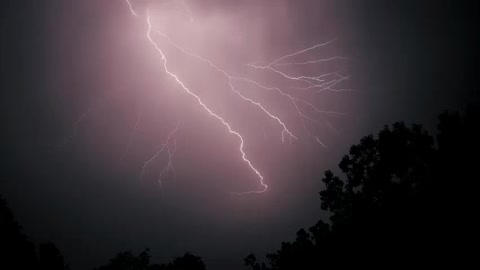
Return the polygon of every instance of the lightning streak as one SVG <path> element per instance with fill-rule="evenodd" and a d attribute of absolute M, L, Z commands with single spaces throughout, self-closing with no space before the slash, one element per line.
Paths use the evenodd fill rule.
<path fill-rule="evenodd" d="M 268 87 L 250 79 L 231 75 L 219 67 L 211 61 L 200 56 L 192 53 L 188 50 L 174 43 L 171 38 L 157 30 L 158 34 L 166 39 L 168 43 L 182 52 L 186 55 L 193 57 L 207 64 L 224 75 L 227 79 L 231 90 L 238 94 L 243 99 L 252 103 L 260 108 L 270 117 L 274 119 L 283 127 L 282 133 L 282 141 L 286 140 L 283 134 L 287 133 L 291 138 L 298 139 L 298 137 L 294 135 L 287 128 L 285 124 L 278 117 L 273 115 L 268 111 L 261 104 L 246 97 L 239 92 L 232 84 L 232 80 L 240 80 L 254 85 L 259 88 L 270 91 L 276 91 L 281 95 L 289 99 L 295 108 L 299 116 L 310 121 L 317 122 L 317 121 L 306 115 L 302 111 L 298 106 L 298 102 L 302 103 L 316 111 L 317 113 L 321 113 L 335 115 L 345 115 L 342 113 L 321 110 L 311 103 L 302 99 L 295 97 L 276 87 Z M 347 78 L 340 75 L 336 72 L 319 75 L 319 77 L 323 77 L 331 75 L 336 75 L 343 78 L 335 81 L 335 83 L 330 83 L 328 87 L 332 87 L 334 84 L 338 83 Z M 303 122 L 304 127 L 308 134 L 314 138 L 321 146 L 328 148 L 320 140 L 317 136 L 313 136 L 306 127 L 304 121 Z M 333 57 L 328 59 L 321 59 L 316 61 L 327 61 L 335 59 L 349 59 L 344 57 Z M 286 56 L 272 62 L 271 65 L 275 64 L 279 61 L 286 58 Z M 327 42 L 313 47 L 311 49 L 328 44 Z M 289 54 L 289 57 L 295 55 L 300 53 Z M 309 49 L 301 51 L 302 52 L 309 51 L 307 50 Z"/>
<path fill-rule="evenodd" d="M 334 60 L 349 60 L 349 58 L 345 57 L 335 56 L 333 57 L 332 57 L 324 59 L 313 60 L 302 62 L 298 62 L 280 63 L 271 63 L 270 65 L 282 66 L 293 65 L 306 65 L 319 63 L 324 62 L 328 62 Z"/>
<path fill-rule="evenodd" d="M 154 47 L 161 57 L 163 64 L 164 71 L 172 78 L 173 78 L 180 87 L 188 94 L 194 98 L 201 107 L 213 117 L 220 121 L 227 129 L 230 134 L 235 135 L 239 139 L 240 143 L 239 149 L 241 156 L 243 160 L 249 167 L 258 177 L 260 181 L 260 185 L 264 188 L 262 190 L 256 191 L 252 191 L 236 194 L 257 193 L 261 193 L 266 191 L 268 187 L 264 182 L 264 178 L 260 172 L 253 166 L 251 162 L 246 156 L 244 149 L 244 140 L 240 133 L 232 129 L 232 128 L 223 118 L 216 114 L 204 104 L 200 97 L 194 93 L 181 81 L 177 75 L 171 72 L 168 68 L 168 64 L 167 59 L 161 48 L 159 46 L 153 39 L 151 35 L 152 30 L 152 26 L 150 16 L 147 11 L 147 25 L 148 23 L 147 37 L 149 41 Z"/>
<path fill-rule="evenodd" d="M 167 144 L 168 163 L 166 164 L 162 170 L 159 175 L 158 181 L 161 185 L 163 178 L 169 173 L 167 172 L 172 172 L 175 177 L 175 173 L 173 165 L 173 159 L 175 155 L 176 151 L 176 139 L 174 136 L 173 141 L 173 149 L 171 148 L 170 147 L 168 143 Z"/>
<path fill-rule="evenodd" d="M 139 15 L 135 12 L 131 3 L 130 0 L 126 0 L 127 3 L 129 7 L 130 11 L 132 14 L 132 15 L 137 16 Z"/>
<path fill-rule="evenodd" d="M 266 114 L 271 118 L 275 120 L 282 128 L 282 141 L 286 140 L 285 139 L 285 134 L 288 134 L 290 138 L 298 139 L 286 126 L 284 122 L 278 117 L 274 115 L 270 112 L 260 103 L 249 98 L 245 96 L 240 92 L 233 86 L 232 81 L 236 79 L 239 80 L 243 80 L 250 81 L 250 80 L 243 78 L 231 76 L 229 73 L 219 67 L 211 61 L 200 56 L 189 52 L 189 51 L 182 47 L 176 44 L 167 36 L 161 32 L 157 31 L 158 34 L 162 36 L 173 46 L 181 51 L 185 54 L 189 56 L 193 57 L 207 64 L 218 72 L 224 75 L 228 82 L 230 89 L 234 92 L 244 100 L 247 101 L 261 109 Z"/>
<path fill-rule="evenodd" d="M 88 108 L 87 111 L 84 112 L 78 119 L 74 124 L 74 132 L 73 130 L 74 136 L 76 136 L 79 124 L 83 121 L 84 121 L 84 120 L 91 112 L 92 111 L 91 108 Z"/>
<path fill-rule="evenodd" d="M 140 178 L 143 178 L 143 176 L 149 164 L 153 161 L 166 149 L 167 149 L 167 154 L 168 162 L 165 166 L 161 171 L 158 180 L 160 184 L 162 184 L 162 180 L 165 175 L 170 171 L 174 172 L 173 171 L 173 166 L 172 161 L 176 151 L 176 141 L 175 137 L 174 137 L 178 129 L 179 125 L 178 123 L 175 128 L 170 132 L 165 142 L 160 147 L 154 155 L 144 162 L 144 164 L 141 171 Z M 170 148 L 170 141 L 173 140 L 173 149 Z"/>
<path fill-rule="evenodd" d="M 333 86 L 345 80 L 349 79 L 348 77 L 342 76 L 337 72 L 318 75 L 319 76 L 307 76 L 303 75 L 295 77 L 287 74 L 281 71 L 274 67 L 275 66 L 305 65 L 316 64 L 322 62 L 326 62 L 334 60 L 349 60 L 349 58 L 337 56 L 325 59 L 321 59 L 313 60 L 302 62 L 294 62 L 286 63 L 282 61 L 317 49 L 326 46 L 335 41 L 335 39 L 323 43 L 317 44 L 305 49 L 288 54 L 281 57 L 273 61 L 266 65 L 247 64 L 247 66 L 257 69 L 269 70 L 279 75 L 288 80 L 293 81 L 302 82 L 308 84 L 308 87 L 296 88 L 297 89 L 306 90 L 320 88 L 315 92 L 320 92 L 329 90 L 332 91 L 349 91 L 348 89 L 342 90 L 338 90 L 332 89 Z M 330 75 L 336 75 L 340 79 L 335 79 L 326 82 L 324 78 Z"/>
<path fill-rule="evenodd" d="M 88 109 L 81 114 L 73 124 L 72 127 L 72 132 L 70 135 L 66 136 L 64 136 L 62 141 L 53 148 L 57 150 L 64 147 L 69 144 L 72 140 L 73 138 L 77 136 L 77 132 L 80 124 L 92 113 L 92 107 L 89 107 Z"/>
<path fill-rule="evenodd" d="M 264 182 L 264 177 L 247 156 L 244 148 L 245 142 L 241 134 L 234 129 L 227 121 L 208 107 L 197 94 L 188 87 L 185 82 L 180 79 L 178 75 L 169 69 L 168 60 L 161 46 L 152 38 L 154 33 L 166 40 L 170 45 L 187 56 L 195 59 L 207 65 L 212 69 L 221 74 L 228 84 L 230 90 L 243 100 L 258 108 L 268 117 L 275 121 L 281 128 L 282 142 L 288 136 L 289 141 L 298 139 L 282 120 L 258 101 L 246 96 L 235 86 L 235 82 L 241 81 L 266 91 L 273 91 L 288 99 L 301 119 L 306 133 L 323 147 L 327 148 L 325 144 L 321 142 L 318 136 L 312 135 L 306 125 L 305 120 L 319 122 L 305 113 L 301 107 L 307 107 L 317 113 L 331 115 L 341 115 L 343 113 L 321 110 L 312 103 L 297 97 L 278 87 L 270 87 L 250 78 L 238 76 L 234 76 L 211 61 L 175 43 L 170 37 L 153 27 L 149 11 L 147 9 L 145 14 L 147 26 L 146 36 L 149 42 L 154 48 L 160 57 L 164 71 L 183 91 L 189 95 L 212 117 L 219 121 L 231 135 L 235 136 L 239 142 L 238 150 L 243 161 L 258 178 L 261 189 L 244 192 L 232 192 L 239 195 L 253 193 L 264 193 L 268 187 Z M 335 40 L 331 40 L 326 42 L 314 45 L 308 48 L 285 55 L 265 65 L 247 64 L 251 68 L 269 71 L 277 74 L 287 80 L 304 84 L 300 87 L 289 87 L 298 90 L 311 90 L 315 92 L 331 91 L 335 92 L 350 91 L 349 89 L 334 89 L 335 86 L 349 78 L 336 72 L 322 74 L 314 76 L 292 76 L 278 68 L 285 66 L 302 65 L 313 65 L 318 63 L 339 60 L 350 60 L 345 57 L 336 56 L 323 59 L 318 59 L 301 62 L 293 61 L 287 62 L 287 60 L 328 45 Z M 168 162 L 162 169 L 159 176 L 159 183 L 170 172 L 174 173 L 172 161 L 176 151 L 176 144 L 175 135 L 179 126 L 170 132 L 166 140 L 152 157 L 145 162 L 142 168 L 141 175 L 142 178 L 148 165 L 159 156 L 162 152 L 167 151 Z M 192 13 L 184 1 L 179 1 L 193 23 Z M 135 11 L 130 0 L 126 0 L 132 16 L 140 17 Z"/>

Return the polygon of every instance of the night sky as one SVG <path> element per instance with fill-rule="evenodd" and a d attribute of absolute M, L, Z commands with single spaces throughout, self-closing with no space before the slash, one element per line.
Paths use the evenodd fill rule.
<path fill-rule="evenodd" d="M 177 41 L 235 74 L 254 76 L 266 83 L 282 87 L 288 86 L 273 76 L 250 69 L 247 63 L 272 61 L 284 55 L 330 40 L 335 41 L 318 51 L 316 57 L 343 56 L 349 60 L 329 62 L 316 68 L 294 68 L 288 71 L 294 73 L 341 71 L 350 77 L 341 87 L 352 91 L 300 94 L 323 110 L 339 112 L 343 115 L 316 114 L 308 127 L 327 147 L 320 146 L 305 130 L 291 106 L 277 95 L 245 87 L 244 93 L 262 101 L 268 109 L 282 117 L 300 139 L 282 142 L 280 127 L 260 111 L 234 96 L 215 72 L 172 49 L 166 49 L 169 63 L 208 104 L 244 135 L 246 153 L 265 178 L 268 190 L 259 194 L 235 195 L 231 193 L 262 189 L 257 178 L 241 159 L 237 140 L 165 74 L 160 57 L 146 37 L 147 26 L 145 16 L 133 16 L 124 0 L 72 0 L 26 1 L 2 1 L 0 21 L 1 96 L 0 101 L 1 132 L 0 147 L 1 156 L 0 193 L 8 202 L 27 235 L 35 242 L 53 241 L 74 269 L 90 269 L 104 263 L 116 253 L 128 249 L 139 251 L 150 247 L 153 262 L 165 262 L 188 251 L 201 256 L 210 269 L 243 269 L 243 258 L 250 253 L 264 254 L 277 248 L 282 241 L 292 240 L 300 227 L 307 227 L 329 214 L 321 211 L 318 193 L 322 188 L 322 171 L 336 168 L 341 157 L 362 137 L 396 121 L 423 123 L 427 129 L 434 130 L 437 115 L 444 109 L 461 110 L 469 103 L 479 102 L 479 11 L 477 1 L 424 1 L 244 0 L 185 0 L 193 21 L 165 1 L 132 1 L 134 10 L 143 15 L 149 8 L 157 17 L 155 23 Z M 143 164 L 152 157 L 176 126 L 173 168 L 159 184 L 159 174 L 168 161 L 165 152 L 149 164 L 141 176 Z"/>

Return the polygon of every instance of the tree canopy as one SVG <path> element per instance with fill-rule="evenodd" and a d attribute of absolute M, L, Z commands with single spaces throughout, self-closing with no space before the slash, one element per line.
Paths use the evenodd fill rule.
<path fill-rule="evenodd" d="M 450 264 L 456 268 L 465 268 L 469 258 L 474 258 L 473 249 L 469 249 L 468 242 L 472 243 L 478 223 L 475 213 L 478 199 L 476 186 L 480 131 L 477 127 L 480 119 L 480 109 L 471 107 L 463 114 L 446 112 L 440 115 L 436 137 L 430 135 L 419 125 L 408 126 L 401 122 L 382 128 L 376 136 L 368 135 L 351 147 L 349 153 L 343 157 L 339 164 L 339 172 L 326 171 L 321 179 L 325 188 L 319 192 L 320 202 L 318 207 L 331 213 L 329 220 L 320 220 L 307 230 L 299 229 L 294 242 L 283 242 L 278 250 L 266 256 L 266 262 L 259 262 L 253 253 L 244 259 L 244 264 L 254 270 L 277 270 L 335 268 L 351 266 L 359 267 L 378 268 L 425 266 L 430 268 Z M 24 234 L 4 200 L 0 198 L 0 269 L 38 269 L 61 270 L 68 269 L 61 253 L 53 243 L 45 243 L 35 246 Z M 200 257 L 187 253 L 166 264 L 150 264 L 150 249 L 146 249 L 137 255 L 130 251 L 120 252 L 97 270 L 205 270 L 206 266 Z"/>
<path fill-rule="evenodd" d="M 95 269 L 96 270 L 204 270 L 207 268 L 201 258 L 190 253 L 185 253 L 183 256 L 174 258 L 174 260 L 167 264 L 150 264 L 150 249 L 146 249 L 137 255 L 133 254 L 131 251 L 127 251 L 118 253 L 115 257 L 109 260 L 108 264 Z"/>
<path fill-rule="evenodd" d="M 63 256 L 53 243 L 41 243 L 36 250 L 36 248 L 33 242 L 31 242 L 23 232 L 21 227 L 15 219 L 12 212 L 4 200 L 0 196 L 0 269 L 19 269 L 62 270 L 68 269 L 68 266 L 64 262 Z"/>
<path fill-rule="evenodd" d="M 460 241 L 468 239 L 474 227 L 473 207 L 476 203 L 473 179 L 476 174 L 474 169 L 478 158 L 471 158 L 479 153 L 479 129 L 475 126 L 479 123 L 480 115 L 477 108 L 469 108 L 464 116 L 457 113 L 446 112 L 440 115 L 436 140 L 419 125 L 408 126 L 400 122 L 383 128 L 376 136 L 370 135 L 361 139 L 359 144 L 352 146 L 339 164 L 340 176 L 329 170 L 325 172 L 322 181 L 326 188 L 320 192 L 321 209 L 332 213 L 329 221 L 320 220 L 307 231 L 300 229 L 294 242 L 282 242 L 280 249 L 266 256 L 267 263 L 259 263 L 253 253 L 245 258 L 245 264 L 255 270 L 278 269 L 317 269 L 321 267 L 343 267 L 352 265 L 378 268 L 382 267 L 422 265 L 441 265 L 447 263 L 462 263 L 458 259 L 466 256 L 465 249 L 461 249 Z M 452 218 L 457 213 L 459 217 Z"/>

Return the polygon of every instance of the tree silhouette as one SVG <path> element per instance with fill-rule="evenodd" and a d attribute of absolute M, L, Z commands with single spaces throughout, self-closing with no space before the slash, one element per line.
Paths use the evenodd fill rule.
<path fill-rule="evenodd" d="M 204 270 L 207 268 L 206 267 L 201 258 L 201 257 L 193 255 L 189 253 L 187 253 L 183 255 L 185 256 L 175 258 L 172 263 L 168 264 L 165 269 L 168 270 Z"/>
<path fill-rule="evenodd" d="M 469 152 L 478 155 L 480 134 L 476 125 L 480 123 L 479 110 L 472 107 L 462 116 L 446 112 L 440 115 L 437 136 L 437 148 L 434 144 L 434 140 L 419 124 L 408 127 L 403 123 L 395 123 L 390 127 L 386 126 L 379 132 L 377 137 L 370 135 L 362 138 L 359 144 L 351 147 L 348 155 L 344 156 L 339 165 L 343 178 L 330 171 L 326 171 L 322 180 L 326 188 L 320 192 L 321 209 L 331 212 L 330 222 L 320 221 L 307 232 L 302 229 L 298 231 L 296 240 L 291 243 L 282 243 L 280 249 L 274 253 L 267 255 L 268 266 L 257 262 L 255 255 L 251 254 L 245 260 L 245 264 L 255 270 L 276 269 L 317 269 L 321 267 L 345 267 L 350 266 L 376 268 L 387 268 L 391 266 L 442 265 L 448 262 L 459 264 L 458 258 L 464 258 L 466 253 L 460 242 L 462 238 L 467 240 L 474 228 L 473 206 L 477 201 L 471 180 L 476 173 L 474 169 L 478 159 L 472 159 Z M 462 217 L 454 222 L 447 220 L 445 216 L 460 213 Z"/>
<path fill-rule="evenodd" d="M 12 212 L 7 206 L 6 202 L 0 197 L 0 269 L 17 269 L 21 270 L 28 269 L 37 269 L 60 270 L 69 269 L 64 264 L 63 256 L 53 243 L 40 244 L 38 251 L 38 259 L 37 257 L 34 244 L 23 234 L 21 227 L 15 220 Z"/>
<path fill-rule="evenodd" d="M 53 243 L 49 242 L 45 243 L 39 245 L 38 257 L 39 269 L 44 270 L 61 270 L 69 268 L 65 266 L 63 256 L 58 249 Z"/>
<path fill-rule="evenodd" d="M 138 255 L 134 255 L 131 251 L 119 252 L 114 258 L 110 259 L 108 264 L 95 269 L 102 270 L 145 270 L 148 268 L 150 259 L 149 249 L 143 251 Z"/>
<path fill-rule="evenodd" d="M 21 231 L 21 227 L 15 220 L 12 212 L 7 206 L 6 202 L 0 197 L 0 269 L 31 269 L 35 267 L 36 263 L 35 251 L 34 246 Z"/>
<path fill-rule="evenodd" d="M 167 264 L 150 264 L 150 258 L 149 249 L 146 249 L 138 255 L 134 255 L 131 251 L 127 251 L 123 252 L 117 254 L 114 258 L 110 259 L 108 264 L 94 269 L 99 270 L 206 270 L 205 265 L 201 258 L 201 257 L 193 255 L 189 253 L 184 254 L 184 256 L 180 257 L 176 257 L 173 261 Z"/>

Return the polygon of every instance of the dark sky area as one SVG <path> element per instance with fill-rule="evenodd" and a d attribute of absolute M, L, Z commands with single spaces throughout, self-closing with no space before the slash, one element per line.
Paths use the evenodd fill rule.
<path fill-rule="evenodd" d="M 262 254 L 278 247 L 280 242 L 293 239 L 298 228 L 307 227 L 328 214 L 321 211 L 318 193 L 323 187 L 321 180 L 323 170 L 334 169 L 349 147 L 365 135 L 376 132 L 384 125 L 399 121 L 422 123 L 430 130 L 436 126 L 436 116 L 444 109 L 459 110 L 479 101 L 479 10 L 477 1 L 383 1 L 285 0 L 281 1 L 187 0 L 190 11 L 199 24 L 209 20 L 223 28 L 215 28 L 194 46 L 226 67 L 253 62 L 255 57 L 265 61 L 335 38 L 333 48 L 327 49 L 326 55 L 341 55 L 349 58 L 344 67 L 350 78 L 345 86 L 353 90 L 348 92 L 326 92 L 308 99 L 325 109 L 345 112 L 342 116 L 320 116 L 320 123 L 312 128 L 329 148 L 324 148 L 308 139 L 282 144 L 278 128 L 254 110 L 246 110 L 243 104 L 223 99 L 220 82 L 212 88 L 218 95 L 203 92 L 216 82 L 213 78 L 194 84 L 212 106 L 246 134 L 246 152 L 262 172 L 269 187 L 265 193 L 237 196 L 230 192 L 260 189 L 256 178 L 240 159 L 237 140 L 187 96 L 180 91 L 163 72 L 160 59 L 145 36 L 146 27 L 144 18 L 132 16 L 125 1 L 5 0 L 0 6 L 0 54 L 1 64 L 0 119 L 1 127 L 0 150 L 1 156 L 0 193 L 8 202 L 27 235 L 35 242 L 53 241 L 63 253 L 72 270 L 89 269 L 104 263 L 117 252 L 129 249 L 137 251 L 150 247 L 154 262 L 165 262 L 188 251 L 200 255 L 211 269 L 243 269 L 243 258 L 251 252 Z M 164 156 L 152 163 L 140 178 L 142 167 L 177 124 L 175 171 L 160 185 L 156 179 L 166 160 Z M 285 122 L 301 131 L 299 120 L 285 112 L 287 105 L 273 99 L 272 109 L 285 114 Z M 160 1 L 137 1 L 135 7 L 140 12 L 151 6 L 161 9 Z M 195 75 L 195 63 L 178 68 L 179 72 Z M 180 26 L 169 25 L 172 34 L 182 39 Z M 232 43 L 215 42 L 219 36 L 227 36 Z"/>

